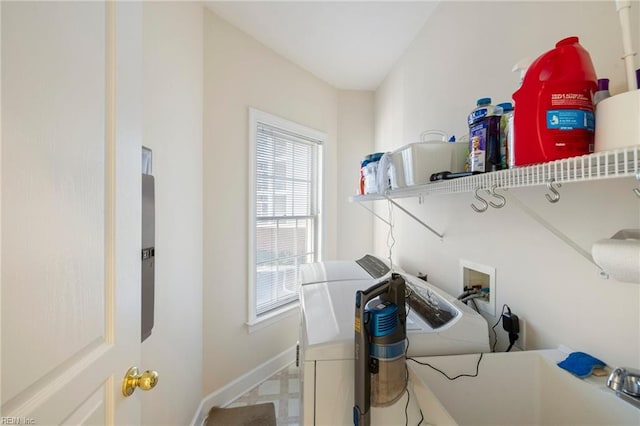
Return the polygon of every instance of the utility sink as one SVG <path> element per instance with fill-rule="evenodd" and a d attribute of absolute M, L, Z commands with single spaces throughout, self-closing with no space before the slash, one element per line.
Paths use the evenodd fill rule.
<path fill-rule="evenodd" d="M 614 392 L 606 387 L 606 377 L 590 377 L 586 379 L 579 379 L 556 365 L 568 356 L 568 352 L 557 350 L 547 350 L 484 354 L 479 366 L 478 377 L 462 377 L 452 382 L 433 369 L 408 360 L 407 364 L 413 389 L 427 424 L 440 425 L 528 425 L 640 425 L 640 410 L 616 396 Z M 449 356 L 421 357 L 415 359 L 428 363 L 453 377 L 461 373 L 474 374 L 479 354 Z"/>

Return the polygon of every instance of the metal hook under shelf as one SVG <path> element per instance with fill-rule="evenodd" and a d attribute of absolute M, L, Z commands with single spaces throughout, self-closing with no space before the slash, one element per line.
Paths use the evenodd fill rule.
<path fill-rule="evenodd" d="M 545 194 L 546 199 L 551 203 L 555 203 L 559 201 L 560 199 L 560 194 L 557 189 L 553 185 L 556 179 L 552 178 L 548 180 L 547 179 L 546 185 L 548 189 L 553 195 Z M 558 189 L 562 186 L 559 182 L 556 185 Z"/>
<path fill-rule="evenodd" d="M 634 188 L 633 190 L 636 195 L 636 196 L 640 198 L 640 188 Z M 640 173 L 637 173 L 635 176 L 636 180 L 640 182 Z"/>
<path fill-rule="evenodd" d="M 474 198 L 476 198 L 481 203 L 481 207 L 478 207 L 473 203 L 470 204 L 471 207 L 475 212 L 480 213 L 484 212 L 488 209 L 489 205 L 486 200 L 481 197 L 478 193 L 480 189 L 480 187 L 476 187 L 474 191 Z"/>
<path fill-rule="evenodd" d="M 489 201 L 489 205 L 494 208 L 501 208 L 505 206 L 506 204 L 506 198 L 502 195 L 497 193 L 496 190 L 499 186 L 497 184 L 493 184 L 490 189 L 485 189 L 486 192 L 491 196 L 500 200 L 501 200 L 501 203 L 499 204 L 494 203 L 493 201 Z"/>

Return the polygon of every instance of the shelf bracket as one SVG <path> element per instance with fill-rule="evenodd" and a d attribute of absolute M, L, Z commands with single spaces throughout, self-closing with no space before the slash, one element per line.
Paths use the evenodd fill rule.
<path fill-rule="evenodd" d="M 384 195 L 385 199 L 386 199 L 391 203 L 402 211 L 410 217 L 419 223 L 432 233 L 438 237 L 442 242 L 443 239 L 443 234 L 439 233 L 431 227 L 418 218 L 406 209 L 400 205 L 388 196 Z"/>
<path fill-rule="evenodd" d="M 367 206 L 361 202 L 356 203 L 359 205 L 360 205 L 367 210 L 376 217 L 383 222 L 389 226 L 393 226 L 392 225 L 390 222 L 379 215 L 372 209 Z"/>
<path fill-rule="evenodd" d="M 526 205 L 513 194 L 509 194 L 508 198 L 525 213 L 565 243 L 590 262 L 600 268 L 593 259 L 592 255 L 581 247 L 570 238 L 552 225 L 551 223 L 546 220 Z"/>

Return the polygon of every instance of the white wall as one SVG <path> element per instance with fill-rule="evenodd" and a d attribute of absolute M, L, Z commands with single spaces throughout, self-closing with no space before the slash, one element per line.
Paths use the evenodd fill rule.
<path fill-rule="evenodd" d="M 359 163 L 364 155 L 374 152 L 374 118 L 373 109 L 374 93 L 369 91 L 342 91 L 338 91 L 338 153 L 337 158 L 338 180 L 339 184 L 337 194 L 338 199 L 337 248 L 337 259 L 356 259 L 372 249 L 373 243 L 373 236 L 372 232 L 373 218 L 371 214 L 355 203 L 348 203 L 344 201 L 357 193 L 359 178 Z"/>
<path fill-rule="evenodd" d="M 155 177 L 156 206 L 155 322 L 152 334 L 142 345 L 142 369 L 156 369 L 160 374 L 158 384 L 154 390 L 137 396 L 142 400 L 142 420 L 145 425 L 166 425 L 189 424 L 202 398 L 202 280 L 203 272 L 202 201 L 203 195 L 202 168 L 203 66 L 203 5 L 193 2 L 145 2 L 143 10 L 144 40 L 144 93 L 144 145 L 153 150 L 153 173 Z"/>
<path fill-rule="evenodd" d="M 328 134 L 325 162 L 325 256 L 335 258 L 338 205 L 347 201 L 337 199 L 337 90 L 286 60 L 207 10 L 204 22 L 205 41 L 204 118 L 204 342 L 204 394 L 211 393 L 296 344 L 298 325 L 298 313 L 250 334 L 245 324 L 247 320 L 248 222 L 248 110 L 250 106 L 324 132 Z"/>
<path fill-rule="evenodd" d="M 409 272 L 426 271 L 431 282 L 454 294 L 460 294 L 459 259 L 465 259 L 496 267 L 497 280 L 497 311 L 505 302 L 527 322 L 527 349 L 548 348 L 563 344 L 595 355 L 609 363 L 640 367 L 640 286 L 599 278 L 598 269 L 513 205 L 479 214 L 468 208 L 474 197 L 470 194 L 428 196 L 422 206 L 415 200 L 402 201 L 417 215 L 446 236 L 442 242 L 396 209 L 395 260 Z M 479 97 L 491 96 L 496 103 L 510 100 L 519 78 L 509 70 L 516 62 L 527 55 L 534 58 L 553 47 L 556 41 L 571 35 L 578 35 L 582 44 L 590 53 L 599 77 L 610 77 L 612 93 L 618 93 L 624 88 L 624 73 L 621 59 L 621 38 L 613 2 L 539 2 L 442 2 L 416 39 L 394 67 L 376 93 L 375 106 L 376 149 L 387 150 L 416 140 L 424 129 L 440 129 L 462 135 L 467 132 L 465 119 Z M 545 188 L 514 189 L 510 191 L 588 251 L 596 240 L 609 237 L 620 228 L 640 227 L 640 211 L 637 199 L 630 190 L 638 184 L 633 178 L 592 183 L 566 184 L 561 189 L 561 202 L 551 206 L 544 198 Z M 386 253 L 387 227 L 375 222 L 375 246 L 378 253 Z M 638 10 L 636 6 L 634 40 L 638 49 Z M 380 204 L 380 210 L 386 212 L 386 205 Z"/>

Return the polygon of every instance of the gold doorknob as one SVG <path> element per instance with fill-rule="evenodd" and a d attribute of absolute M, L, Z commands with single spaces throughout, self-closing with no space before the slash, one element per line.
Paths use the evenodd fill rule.
<path fill-rule="evenodd" d="M 138 367 L 131 367 L 127 372 L 123 380 L 122 392 L 125 397 L 131 396 L 134 393 L 136 386 L 143 390 L 147 391 L 155 387 L 158 381 L 159 376 L 157 372 L 152 370 L 148 370 L 139 375 Z"/>

